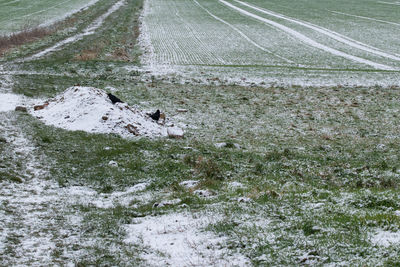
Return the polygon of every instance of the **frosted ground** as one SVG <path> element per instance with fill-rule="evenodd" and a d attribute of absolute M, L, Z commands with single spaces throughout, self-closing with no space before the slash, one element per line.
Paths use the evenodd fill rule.
<path fill-rule="evenodd" d="M 203 80 L 215 78 L 230 83 L 239 83 L 246 79 L 248 83 L 256 83 L 302 85 L 397 85 L 399 78 L 400 54 L 398 39 L 400 29 L 398 21 L 398 8 L 385 2 L 371 1 L 337 1 L 330 3 L 326 2 L 308 1 L 285 2 L 279 1 L 168 1 L 157 0 L 145 2 L 143 23 L 147 30 L 141 41 L 147 47 L 146 63 L 162 69 L 159 65 L 171 66 L 185 77 L 199 78 Z"/>
<path fill-rule="evenodd" d="M 392 266 L 400 263 L 399 124 L 399 4 L 395 1 L 299 1 L 123 0 L 34 2 L 0 0 L 0 11 L 22 19 L 19 24 L 32 20 L 45 24 L 61 19 L 52 35 L 7 51 L 0 61 L 0 266 L 50 265 L 83 266 L 267 266 L 271 265 Z M 98 88 L 117 95 L 129 105 L 148 111 L 161 109 L 172 122 L 185 127 L 185 139 L 126 137 L 116 133 L 94 133 L 88 128 L 71 129 L 64 125 L 64 120 L 96 118 L 113 106 L 103 98 L 92 98 L 93 109 L 82 103 L 83 113 L 70 114 L 81 102 L 62 99 L 62 93 L 73 86 Z M 54 103 L 73 103 L 74 107 L 67 110 L 59 105 L 34 113 L 32 107 L 54 98 Z M 53 110 L 66 116 L 47 126 L 41 117 L 51 114 Z M 14 111 L 15 104 L 29 107 L 29 113 Z"/>

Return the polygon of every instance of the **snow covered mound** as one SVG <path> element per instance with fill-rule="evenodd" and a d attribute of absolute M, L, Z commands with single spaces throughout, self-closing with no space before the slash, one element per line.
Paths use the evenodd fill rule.
<path fill-rule="evenodd" d="M 49 125 L 52 125 L 69 130 L 80 130 L 95 133 L 115 133 L 124 137 L 139 136 L 145 136 L 149 137 L 158 136 L 166 136 L 167 134 L 165 127 L 153 120 L 141 110 L 130 106 L 125 103 L 117 103 L 113 104 L 105 91 L 96 88 L 75 86 L 69 88 L 63 93 L 39 106 L 35 106 L 36 110 L 31 113 Z"/>

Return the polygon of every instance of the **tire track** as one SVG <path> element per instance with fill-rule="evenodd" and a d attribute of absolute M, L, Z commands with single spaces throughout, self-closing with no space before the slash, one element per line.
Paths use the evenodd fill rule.
<path fill-rule="evenodd" d="M 108 10 L 108 11 L 99 17 L 86 28 L 82 33 L 75 35 L 63 40 L 48 48 L 29 57 L 21 60 L 22 61 L 29 61 L 37 59 L 41 57 L 46 56 L 45 55 L 58 50 L 63 46 L 80 40 L 84 37 L 92 34 L 103 24 L 105 19 L 120 8 L 125 4 L 125 0 L 120 0 L 120 1 L 116 3 L 111 7 Z"/>
<path fill-rule="evenodd" d="M 376 3 L 386 4 L 391 5 L 395 5 L 400 6 L 400 2 L 393 2 L 395 3 L 389 2 L 379 1 Z"/>
<path fill-rule="evenodd" d="M 294 62 L 286 58 L 275 54 L 271 51 L 261 46 L 254 41 L 245 34 L 240 30 L 231 24 L 224 20 L 213 14 L 207 9 L 201 5 L 199 4 L 197 0 L 193 0 L 197 5 L 212 17 L 218 21 L 226 25 L 235 31 L 242 37 L 254 46 L 263 51 L 264 52 L 268 53 L 285 61 L 288 63 L 294 63 Z"/>
<path fill-rule="evenodd" d="M 1 4 L 0 5 L 1 6 L 5 6 L 9 5 L 13 3 L 20 2 L 20 0 L 16 0 L 8 2 Z"/>
<path fill-rule="evenodd" d="M 390 66 L 371 61 L 366 59 L 351 55 L 333 48 L 329 47 L 318 42 L 306 36 L 301 33 L 294 30 L 293 29 L 276 22 L 267 19 L 259 16 L 240 8 L 229 3 L 224 0 L 218 0 L 223 4 L 247 16 L 263 22 L 281 30 L 291 35 L 306 44 L 334 55 L 337 56 L 348 59 L 352 61 L 364 64 L 371 66 L 376 69 L 380 70 L 397 71 L 398 69 Z"/>
<path fill-rule="evenodd" d="M 364 19 L 367 20 L 379 22 L 396 26 L 400 26 L 400 23 L 398 23 L 382 20 L 368 17 L 356 15 L 346 13 L 337 11 L 328 10 L 329 12 L 342 15 L 347 16 L 358 18 Z"/>
<path fill-rule="evenodd" d="M 383 57 L 397 61 L 400 61 L 400 57 L 396 55 L 393 55 L 379 49 L 355 40 L 343 35 L 320 26 L 288 17 L 278 13 L 246 3 L 239 0 L 232 0 L 238 3 L 245 6 L 268 15 L 294 23 L 313 30 L 329 37 L 335 40 L 355 48 L 367 52 Z"/>

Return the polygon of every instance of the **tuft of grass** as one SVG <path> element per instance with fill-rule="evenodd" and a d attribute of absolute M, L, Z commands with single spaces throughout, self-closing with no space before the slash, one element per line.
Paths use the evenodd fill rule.
<path fill-rule="evenodd" d="M 10 35 L 4 36 L 0 36 L 0 57 L 4 53 L 9 49 L 16 46 L 20 46 L 20 45 L 35 41 L 48 35 L 52 34 L 55 30 L 54 28 L 50 27 L 34 27 L 27 25 L 29 26 L 25 26 L 22 30 L 17 33 L 13 33 Z"/>

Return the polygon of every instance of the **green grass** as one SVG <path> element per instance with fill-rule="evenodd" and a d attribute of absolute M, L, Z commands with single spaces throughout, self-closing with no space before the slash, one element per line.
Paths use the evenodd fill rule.
<path fill-rule="evenodd" d="M 216 85 L 199 84 L 193 79 L 184 84 L 178 83 L 180 76 L 152 77 L 139 71 L 127 71 L 124 67 L 139 63 L 140 50 L 136 44 L 139 11 L 143 1 L 128 1 L 126 6 L 108 18 L 98 32 L 39 60 L 11 64 L 10 60 L 34 53 L 82 30 L 96 17 L 106 11 L 115 1 L 102 0 L 95 6 L 74 16 L 70 25 L 78 28 L 70 32 L 61 30 L 52 36 L 13 50 L 3 59 L 8 62 L 7 70 L 35 72 L 31 74 L 18 73 L 12 76 L 14 92 L 30 97 L 51 98 L 74 84 L 101 88 L 114 87 L 119 97 L 131 105 L 138 105 L 145 110 L 161 109 L 171 121 L 187 124 L 184 139 L 142 138 L 124 139 L 114 134 L 91 134 L 80 131 L 69 131 L 46 125 L 30 115 L 16 112 L 2 113 L 0 128 L 20 130 L 28 141 L 36 147 L 34 156 L 47 174 L 40 179 L 56 182 L 63 189 L 78 187 L 95 190 L 99 202 L 140 183 L 148 183 L 147 187 L 126 203 L 115 202 L 112 206 L 100 207 L 89 202 L 70 204 L 54 214 L 59 220 L 47 231 L 54 232 L 55 239 L 61 240 L 57 228 L 69 227 L 64 215 L 75 214 L 83 219 L 75 231 L 81 234 L 74 244 L 60 243 L 52 252 L 52 261 L 61 265 L 65 263 L 63 252 L 79 251 L 74 263 L 78 266 L 97 265 L 133 266 L 146 265 L 141 254 L 147 249 L 140 244 L 126 244 L 124 227 L 139 217 L 178 213 L 187 208 L 195 215 L 205 211 L 221 219 L 205 228 L 227 241 L 219 245 L 232 253 L 241 253 L 256 266 L 309 264 L 383 265 L 394 266 L 400 262 L 396 245 L 385 247 L 372 244 L 369 239 L 378 230 L 398 232 L 400 228 L 400 217 L 394 213 L 400 209 L 399 188 L 399 115 L 400 103 L 398 87 L 331 87 L 265 86 L 235 86 L 226 81 Z M 17 186 L 33 176 L 26 171 L 24 155 L 14 155 L 13 135 L 5 131 L 0 134 L 0 182 Z M 11 263 L 18 245 L 23 241 L 20 236 L 10 234 L 0 263 Z M 153 204 L 180 198 L 180 203 L 157 208 Z M 194 188 L 187 188 L 179 184 L 187 179 L 200 181 Z M 199 197 L 194 190 L 210 190 L 214 195 L 210 198 Z M 5 215 L 13 209 L 3 200 L 0 209 Z M 278 12 L 289 11 L 277 3 L 273 5 Z M 215 143 L 226 142 L 227 147 L 217 148 Z M 188 109 L 188 113 L 177 113 L 178 108 Z M 241 22 L 243 18 L 229 17 L 232 21 Z M 109 166 L 110 161 L 118 162 L 118 167 Z M 232 182 L 239 182 L 242 187 L 233 187 Z M 239 198 L 248 198 L 249 202 L 238 202 Z"/>

